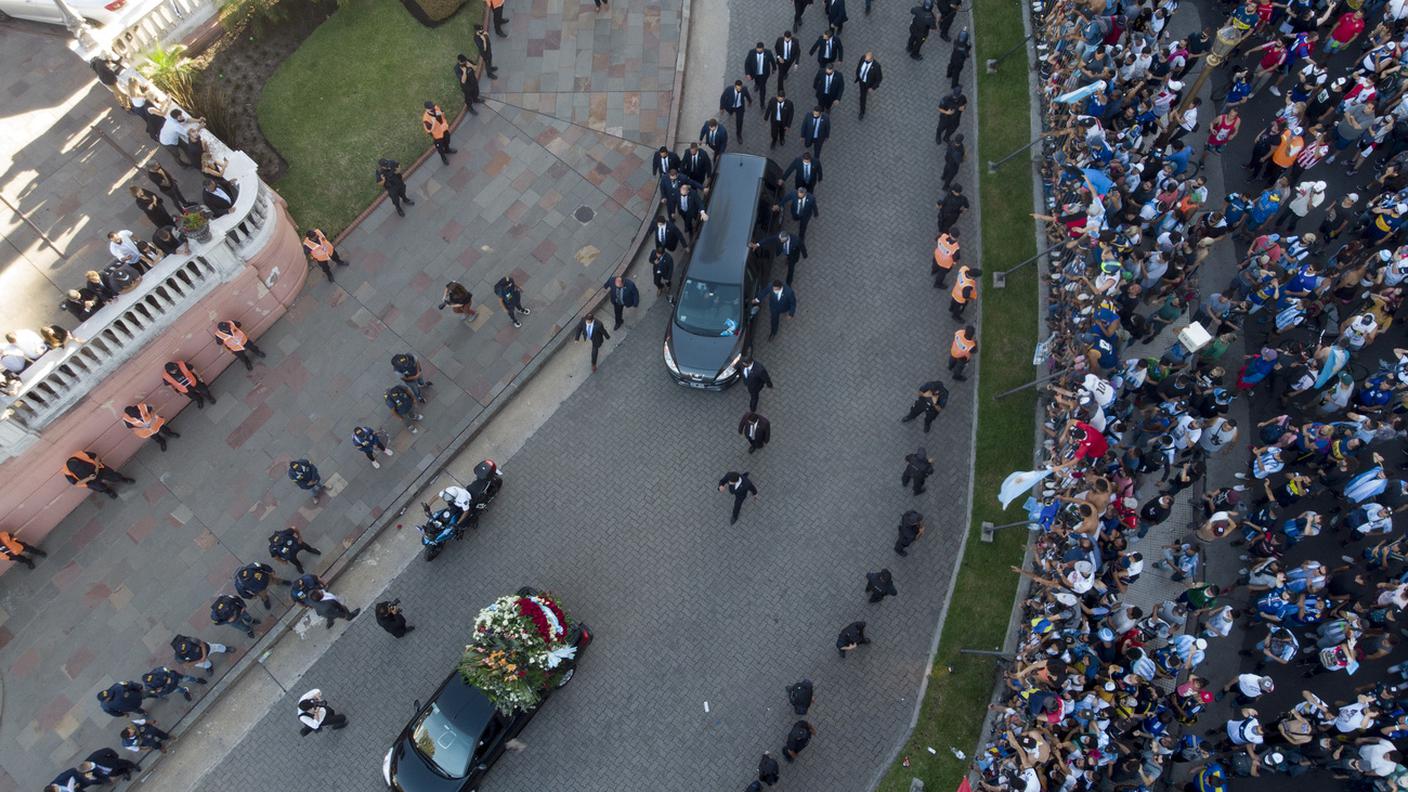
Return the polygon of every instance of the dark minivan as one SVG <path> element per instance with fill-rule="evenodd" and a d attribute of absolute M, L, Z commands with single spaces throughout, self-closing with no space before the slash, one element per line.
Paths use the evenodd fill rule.
<path fill-rule="evenodd" d="M 722 390 L 738 379 L 739 361 L 752 347 L 752 321 L 759 311 L 752 299 L 767 282 L 770 261 L 765 254 L 751 251 L 748 243 L 779 228 L 781 215 L 775 187 L 781 180 L 781 169 L 767 158 L 743 154 L 726 154 L 720 159 L 707 204 L 708 219 L 704 223 L 674 295 L 675 308 L 664 339 L 663 357 L 673 380 L 688 387 Z"/>

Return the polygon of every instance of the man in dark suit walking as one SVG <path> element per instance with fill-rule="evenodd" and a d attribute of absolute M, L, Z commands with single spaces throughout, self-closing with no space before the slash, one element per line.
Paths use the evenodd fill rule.
<path fill-rule="evenodd" d="M 758 488 L 750 481 L 748 471 L 741 472 L 729 471 L 719 480 L 718 491 L 732 494 L 734 501 L 730 522 L 731 525 L 736 523 L 743 503 L 750 495 L 756 500 L 758 496 Z"/>
<path fill-rule="evenodd" d="M 791 317 L 795 317 L 797 303 L 794 290 L 779 280 L 774 280 L 770 289 L 764 294 L 760 294 L 756 301 L 766 300 L 769 311 L 770 329 L 769 340 L 775 337 L 779 329 L 781 317 L 785 314 Z"/>
<path fill-rule="evenodd" d="M 689 149 L 681 159 L 680 169 L 682 174 L 697 183 L 702 185 L 708 180 L 712 173 L 712 164 L 709 154 L 701 149 L 698 142 L 692 142 Z"/>
<path fill-rule="evenodd" d="M 789 29 L 776 39 L 774 46 L 775 62 L 779 92 L 784 89 L 784 82 L 787 74 L 796 64 L 800 57 L 800 46 L 793 36 Z"/>
<path fill-rule="evenodd" d="M 809 55 L 816 54 L 820 68 L 830 63 L 843 61 L 843 45 L 832 29 L 828 28 L 818 38 L 808 50 Z"/>
<path fill-rule="evenodd" d="M 779 187 L 783 185 L 787 177 L 795 173 L 794 189 L 798 187 L 804 187 L 811 193 L 815 194 L 817 188 L 824 175 L 820 163 L 815 162 L 810 152 L 804 151 L 802 155 L 793 159 L 784 172 Z"/>
<path fill-rule="evenodd" d="M 783 228 L 776 234 L 755 243 L 750 243 L 750 249 L 760 249 L 771 257 L 784 256 L 787 266 L 787 270 L 784 282 L 790 286 L 793 277 L 796 264 L 803 253 L 804 246 Z"/>
<path fill-rule="evenodd" d="M 835 72 L 834 64 L 827 64 L 814 78 L 813 85 L 817 103 L 825 112 L 829 112 L 832 107 L 841 97 L 844 91 L 844 78 Z"/>
<path fill-rule="evenodd" d="M 829 137 L 830 130 L 829 117 L 825 114 L 820 106 L 816 106 L 803 122 L 801 133 L 804 144 L 811 149 L 815 160 L 820 163 L 822 146 Z"/>
<path fill-rule="evenodd" d="M 921 495 L 925 490 L 924 485 L 927 477 L 934 472 L 933 459 L 928 457 L 924 447 L 919 447 L 916 452 L 905 456 L 906 466 L 901 479 L 902 486 L 912 486 L 913 495 Z"/>
<path fill-rule="evenodd" d="M 750 395 L 749 412 L 756 412 L 760 394 L 763 388 L 773 388 L 773 383 L 766 369 L 750 357 L 742 361 L 741 377 Z"/>
<path fill-rule="evenodd" d="M 748 105 L 752 103 L 752 95 L 744 85 L 742 80 L 736 80 L 733 86 L 726 88 L 720 96 L 720 112 L 734 115 L 735 125 L 735 131 L 740 143 L 744 142 L 742 133 L 744 116 Z"/>
<path fill-rule="evenodd" d="M 665 294 L 672 287 L 673 257 L 661 246 L 657 245 L 649 256 L 649 262 L 652 267 L 653 282 L 657 289 L 657 295 Z"/>
<path fill-rule="evenodd" d="M 859 118 L 865 118 L 867 96 L 870 91 L 878 89 L 883 78 L 881 64 L 875 60 L 872 52 L 866 52 L 862 59 L 858 64 L 855 79 L 859 86 Z"/>
<path fill-rule="evenodd" d="M 758 41 L 753 50 L 749 52 L 745 58 L 743 71 L 745 75 L 753 80 L 756 94 L 760 98 L 768 94 L 768 81 L 773 71 L 774 63 L 774 58 L 767 50 L 763 41 Z"/>
<path fill-rule="evenodd" d="M 805 10 L 814 0 L 793 0 L 794 6 L 794 20 L 791 28 L 791 32 L 795 32 L 800 28 L 802 16 Z"/>
<path fill-rule="evenodd" d="M 701 128 L 699 135 L 699 141 L 706 144 L 712 151 L 716 166 L 718 160 L 726 151 L 728 140 L 726 129 L 714 118 L 710 118 Z"/>
<path fill-rule="evenodd" d="M 652 233 L 657 247 L 663 247 L 673 252 L 683 241 L 687 251 L 689 247 L 678 227 L 663 216 L 657 216 L 655 229 Z"/>
<path fill-rule="evenodd" d="M 784 207 L 789 216 L 798 223 L 798 236 L 803 245 L 805 244 L 805 236 L 808 224 L 813 217 L 819 217 L 816 199 L 808 193 L 804 187 L 799 187 L 787 195 L 784 201 Z"/>
<path fill-rule="evenodd" d="M 878 603 L 888 596 L 896 596 L 898 592 L 893 583 L 892 574 L 888 568 L 882 568 L 879 572 L 867 573 L 865 592 L 870 595 L 869 603 Z"/>
<path fill-rule="evenodd" d="M 668 173 L 679 168 L 680 162 L 679 157 L 672 152 L 665 146 L 661 146 L 652 158 L 652 174 L 659 178 L 664 179 Z"/>
<path fill-rule="evenodd" d="M 675 201 L 675 207 L 685 231 L 687 245 L 692 244 L 704 222 L 708 220 L 701 193 L 693 191 L 687 182 L 681 185 Z"/>
<path fill-rule="evenodd" d="M 603 284 L 603 288 L 609 292 L 609 296 L 614 312 L 614 324 L 613 329 L 619 329 L 623 323 L 623 308 L 633 308 L 639 305 L 639 295 L 637 287 L 631 279 L 621 276 L 617 276 Z"/>
<path fill-rule="evenodd" d="M 659 182 L 659 190 L 662 203 L 666 209 L 668 216 L 673 219 L 681 185 L 687 184 L 695 189 L 703 189 L 701 183 L 683 174 L 676 168 L 672 168 L 666 173 L 661 175 Z"/>
<path fill-rule="evenodd" d="M 770 423 L 764 416 L 750 411 L 743 415 L 738 427 L 738 433 L 744 436 L 749 444 L 748 453 L 752 453 L 766 446 L 770 439 Z"/>
<path fill-rule="evenodd" d="M 780 86 L 777 95 L 768 102 L 765 115 L 770 127 L 770 149 L 780 144 L 785 144 L 786 133 L 792 124 L 794 115 L 794 102 L 786 97 Z"/>
<path fill-rule="evenodd" d="M 828 22 L 838 35 L 841 33 L 845 22 L 848 21 L 848 17 L 845 4 L 845 0 L 825 0 L 825 6 Z"/>
<path fill-rule="evenodd" d="M 579 324 L 574 339 L 575 343 L 584 340 L 590 341 L 591 353 L 591 366 L 594 373 L 597 369 L 599 349 L 609 337 L 609 333 L 603 325 L 595 320 L 594 315 L 588 314 Z"/>

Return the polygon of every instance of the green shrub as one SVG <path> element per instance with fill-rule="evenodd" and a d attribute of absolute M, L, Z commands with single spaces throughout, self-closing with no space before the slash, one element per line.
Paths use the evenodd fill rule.
<path fill-rule="evenodd" d="M 453 15 L 465 4 L 466 0 L 412 0 L 422 11 L 431 22 L 441 22 Z"/>

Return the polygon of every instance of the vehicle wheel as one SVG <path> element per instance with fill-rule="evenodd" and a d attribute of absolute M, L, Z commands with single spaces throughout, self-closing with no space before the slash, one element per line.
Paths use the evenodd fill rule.
<path fill-rule="evenodd" d="M 555 685 L 556 688 L 560 689 L 566 686 L 571 681 L 575 674 L 575 666 L 566 671 Z"/>
<path fill-rule="evenodd" d="M 443 545 L 431 545 L 426 547 L 424 554 L 424 559 L 428 562 L 434 560 L 439 555 L 443 548 Z"/>

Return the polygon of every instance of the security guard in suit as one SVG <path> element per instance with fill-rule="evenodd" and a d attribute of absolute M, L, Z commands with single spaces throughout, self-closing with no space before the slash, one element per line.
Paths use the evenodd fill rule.
<path fill-rule="evenodd" d="M 653 283 L 657 289 L 657 295 L 667 293 L 672 287 L 673 259 L 669 252 L 661 245 L 657 244 L 649 257 L 649 261 L 652 266 Z"/>
<path fill-rule="evenodd" d="M 782 256 L 786 262 L 787 269 L 784 281 L 787 285 L 791 285 L 796 264 L 800 258 L 806 255 L 805 246 L 783 228 L 776 234 L 755 243 L 750 243 L 750 249 L 760 249 L 765 253 L 773 257 Z"/>

